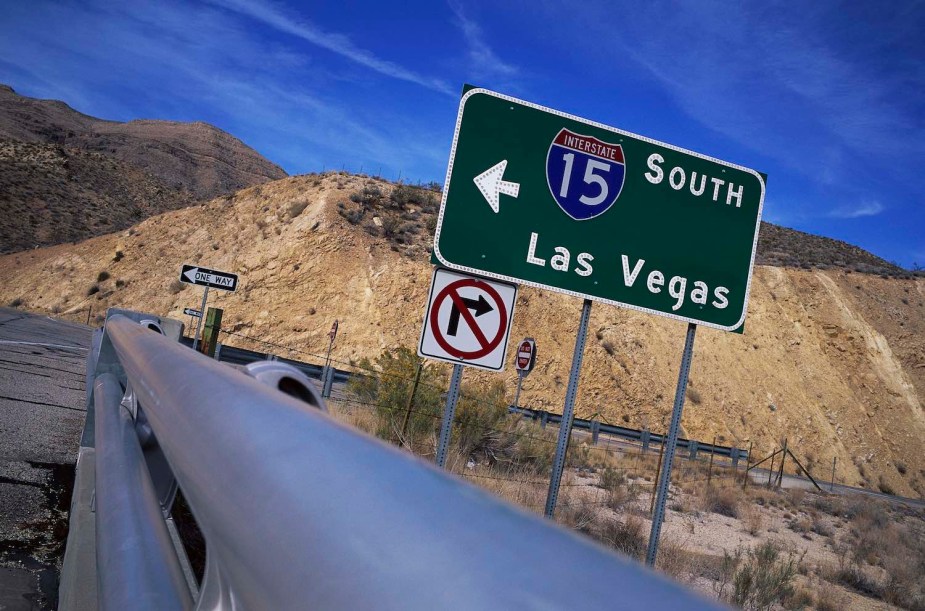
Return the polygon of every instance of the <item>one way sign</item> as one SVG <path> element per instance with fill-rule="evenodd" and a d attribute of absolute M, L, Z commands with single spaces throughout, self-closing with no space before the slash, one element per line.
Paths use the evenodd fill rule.
<path fill-rule="evenodd" d="M 496 371 L 503 369 L 516 294 L 516 286 L 496 281 L 488 281 L 443 269 L 435 269 L 418 352 L 420 356 Z"/>
<path fill-rule="evenodd" d="M 182 267 L 179 280 L 185 283 L 219 289 L 227 291 L 235 291 L 237 286 L 238 278 L 236 274 L 203 268 L 202 267 L 185 264 Z"/>

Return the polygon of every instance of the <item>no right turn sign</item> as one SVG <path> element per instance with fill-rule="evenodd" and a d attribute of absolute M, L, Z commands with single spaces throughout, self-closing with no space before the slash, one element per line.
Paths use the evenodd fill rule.
<path fill-rule="evenodd" d="M 496 371 L 503 369 L 516 293 L 516 286 L 495 281 L 488 281 L 438 268 L 434 274 L 418 352 L 420 356 Z"/>

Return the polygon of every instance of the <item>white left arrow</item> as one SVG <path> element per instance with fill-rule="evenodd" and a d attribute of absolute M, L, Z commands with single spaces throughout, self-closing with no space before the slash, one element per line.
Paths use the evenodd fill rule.
<path fill-rule="evenodd" d="M 500 194 L 503 193 L 512 197 L 518 198 L 520 184 L 502 180 L 508 161 L 503 159 L 502 161 L 483 172 L 474 178 L 474 182 L 494 212 L 498 213 L 500 209 Z"/>
<path fill-rule="evenodd" d="M 184 276 L 187 277 L 190 282 L 195 282 L 196 278 L 196 274 L 200 271 L 199 270 L 198 268 L 192 268 L 184 273 Z"/>

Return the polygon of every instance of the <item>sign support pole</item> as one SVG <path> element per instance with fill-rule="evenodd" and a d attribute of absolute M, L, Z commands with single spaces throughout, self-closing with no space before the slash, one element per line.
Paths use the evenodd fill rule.
<path fill-rule="evenodd" d="M 451 435 L 452 426 L 455 414 L 456 406 L 458 400 L 463 367 L 461 364 L 455 364 L 453 370 L 451 381 L 447 397 L 436 458 L 436 465 L 441 468 L 445 467 L 446 458 Z"/>
<path fill-rule="evenodd" d="M 646 564 L 651 567 L 655 565 L 661 528 L 662 524 L 675 451 L 677 442 L 692 357 L 696 328 L 696 324 L 689 322 L 682 358 L 671 421 L 669 429 L 664 464 L 659 479 L 655 514 L 653 518 L 646 557 Z"/>
<path fill-rule="evenodd" d="M 207 285 L 204 290 L 204 293 L 200 309 L 201 315 L 198 320 L 192 348 L 196 352 L 199 341 L 200 333 L 202 323 L 206 310 L 206 305 L 209 291 L 209 287 Z"/>
<path fill-rule="evenodd" d="M 519 407 L 519 397 L 521 392 L 522 384 L 523 380 L 525 376 L 523 371 L 518 371 L 518 380 L 513 404 L 515 409 Z"/>
<path fill-rule="evenodd" d="M 568 384 L 564 409 L 560 426 L 557 446 L 545 509 L 545 515 L 548 519 L 553 517 L 564 467 L 574 414 L 574 403 L 576 398 L 581 365 L 586 341 L 592 303 L 590 299 L 585 299 L 583 305 L 573 356 L 573 361 Z"/>

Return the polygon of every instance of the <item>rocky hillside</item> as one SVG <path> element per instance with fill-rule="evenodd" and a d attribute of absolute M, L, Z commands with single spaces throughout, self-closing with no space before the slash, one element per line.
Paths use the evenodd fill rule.
<path fill-rule="evenodd" d="M 162 182 L 134 166 L 102 154 L 53 144 L 33 143 L 0 140 L 0 236 L 0 252 L 16 252 L 37 246 L 79 241 L 93 236 L 126 228 L 149 216 L 191 205 L 192 199 L 186 191 L 168 188 Z"/>
<path fill-rule="evenodd" d="M 286 176 L 286 172 L 231 135 L 203 122 L 185 123 L 141 119 L 125 123 L 102 120 L 79 113 L 61 101 L 31 99 L 17 94 L 8 86 L 0 85 L 0 210 L 4 217 L 17 213 L 21 218 L 6 221 L 0 230 L 0 253 L 77 239 L 121 229 L 148 216 Z M 46 222 L 49 216 L 60 219 L 55 227 Z"/>
<path fill-rule="evenodd" d="M 323 355 L 332 320 L 342 321 L 333 357 L 347 363 L 401 344 L 416 345 L 432 271 L 427 253 L 438 195 L 430 191 L 395 186 L 364 177 L 328 174 L 293 177 L 254 187 L 203 204 L 153 217 L 126 231 L 94 238 L 76 245 L 62 245 L 0 257 L 0 302 L 31 310 L 85 316 L 89 305 L 97 314 L 110 305 L 146 310 L 183 319 L 182 308 L 198 305 L 201 292 L 175 281 L 182 262 L 192 262 L 241 274 L 239 291 L 210 297 L 211 304 L 225 309 L 226 329 Z M 859 273 L 849 269 L 811 269 L 757 266 L 744 335 L 699 330 L 683 426 L 688 435 L 746 447 L 753 442 L 755 455 L 767 455 L 782 437 L 811 470 L 827 478 L 835 457 L 840 481 L 916 496 L 925 495 L 925 279 Z M 606 421 L 660 431 L 666 428 L 684 336 L 683 323 L 595 304 L 577 404 L 579 417 L 600 413 Z M 526 288 L 520 292 L 514 318 L 513 337 L 535 336 L 541 360 L 523 387 L 522 403 L 553 410 L 561 410 L 581 303 L 572 297 Z M 512 393 L 516 377 L 510 368 L 500 375 L 466 371 L 467 381 L 502 376 Z M 230 343 L 257 348 L 241 337 L 224 338 Z"/>

